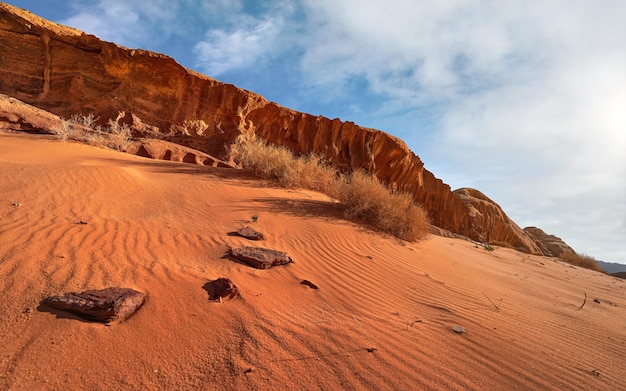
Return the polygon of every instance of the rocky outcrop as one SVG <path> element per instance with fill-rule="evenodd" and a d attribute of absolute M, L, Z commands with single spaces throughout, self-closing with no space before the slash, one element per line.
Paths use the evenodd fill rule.
<path fill-rule="evenodd" d="M 42 303 L 57 309 L 73 313 L 85 319 L 105 323 L 120 322 L 128 318 L 141 307 L 146 298 L 146 294 L 129 288 L 117 288 L 113 287 L 99 290 L 89 290 L 77 293 L 73 292 L 47 298 Z"/>
<path fill-rule="evenodd" d="M 542 230 L 536 227 L 525 227 L 524 231 L 536 244 L 544 255 L 548 256 L 557 257 L 568 254 L 575 254 L 575 251 L 560 238 L 546 233 Z"/>
<path fill-rule="evenodd" d="M 58 116 L 2 94 L 0 94 L 0 129 L 18 131 L 53 134 L 62 127 L 64 120 Z M 216 167 L 233 168 L 230 164 L 205 153 L 174 143 L 156 139 L 140 138 L 129 143 L 124 152 L 153 159 L 174 161 Z M 81 128 L 82 133 L 93 132 L 93 130 L 77 124 L 72 124 L 76 128 Z M 105 136 L 106 132 L 98 132 Z"/>
<path fill-rule="evenodd" d="M 533 240 L 516 224 L 508 217 L 498 204 L 493 201 L 481 192 L 477 190 L 469 188 L 462 188 L 454 191 L 454 195 L 467 207 L 469 213 L 461 218 L 468 220 L 463 225 L 472 227 L 472 231 L 464 233 L 469 237 L 480 242 L 487 243 L 498 243 L 503 242 L 518 250 L 530 252 L 534 254 L 542 254 L 541 250 Z"/>
<path fill-rule="evenodd" d="M 130 143 L 125 152 L 143 157 L 160 160 L 167 160 L 177 162 L 181 162 L 214 167 L 233 168 L 230 164 L 206 153 L 202 152 L 170 142 L 152 139 L 140 138 L 139 140 Z"/>
<path fill-rule="evenodd" d="M 186 69 L 169 57 L 144 50 L 131 50 L 63 26 L 59 26 L 6 4 L 0 4 L 0 92 L 8 94 L 35 106 L 65 117 L 75 114 L 92 112 L 104 122 L 123 112 L 150 125 L 135 136 L 153 137 L 158 131 L 158 138 L 185 146 L 224 159 L 225 146 L 233 142 L 241 132 L 251 131 L 275 144 L 287 146 L 297 153 L 318 152 L 344 170 L 365 169 L 373 173 L 391 188 L 411 193 L 426 210 L 433 224 L 443 229 L 478 240 L 488 239 L 507 242 L 523 251 L 535 253 L 539 250 L 531 240 L 502 213 L 478 218 L 466 202 L 454 195 L 449 187 L 424 168 L 422 161 L 400 140 L 381 131 L 360 127 L 353 123 L 297 112 L 267 101 L 261 96 Z"/>
<path fill-rule="evenodd" d="M 8 130 L 23 131 L 28 132 L 53 134 L 52 130 L 60 126 L 62 120 L 58 116 L 48 112 L 26 104 L 14 98 L 0 94 L 0 128 Z"/>

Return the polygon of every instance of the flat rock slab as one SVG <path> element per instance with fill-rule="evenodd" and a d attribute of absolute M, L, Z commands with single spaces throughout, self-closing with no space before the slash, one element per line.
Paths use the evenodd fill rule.
<path fill-rule="evenodd" d="M 264 248 L 249 247 L 243 247 L 239 248 L 231 249 L 230 255 L 234 258 L 243 262 L 250 266 L 259 269 L 267 269 L 273 266 L 284 265 L 293 262 L 292 258 L 288 256 L 285 252 Z"/>
<path fill-rule="evenodd" d="M 264 236 L 262 233 L 257 231 L 250 227 L 244 227 L 237 231 L 236 232 L 237 235 L 245 238 L 251 240 L 263 240 Z"/>
<path fill-rule="evenodd" d="M 89 290 L 78 293 L 72 292 L 61 295 L 53 296 L 46 298 L 43 303 L 56 309 L 73 313 L 85 319 L 105 323 L 120 322 L 126 319 L 139 309 L 146 299 L 147 294 L 128 288 L 120 288 L 112 287 L 99 290 Z"/>
<path fill-rule="evenodd" d="M 231 280 L 227 278 L 220 278 L 206 283 L 202 288 L 207 292 L 209 296 L 209 300 L 213 300 L 221 302 L 227 300 L 234 298 L 239 296 L 239 290 Z"/>

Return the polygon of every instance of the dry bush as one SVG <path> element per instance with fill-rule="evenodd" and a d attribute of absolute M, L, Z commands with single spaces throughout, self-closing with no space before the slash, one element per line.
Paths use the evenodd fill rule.
<path fill-rule="evenodd" d="M 231 159 L 244 167 L 252 169 L 256 174 L 264 178 L 277 180 L 283 186 L 295 188 L 304 188 L 319 191 L 339 200 L 346 215 L 350 218 L 356 218 L 383 232 L 389 233 L 404 240 L 424 239 L 430 232 L 429 221 L 423 209 L 416 204 L 410 194 L 392 192 L 376 178 L 371 175 L 361 171 L 348 175 L 341 175 L 322 157 L 315 154 L 297 157 L 287 148 L 269 144 L 252 133 L 244 133 L 229 147 Z"/>
<path fill-rule="evenodd" d="M 97 119 L 92 112 L 86 115 L 76 114 L 71 116 L 69 120 L 63 120 L 59 126 L 53 130 L 56 136 L 63 141 L 70 139 L 77 141 L 86 143 L 90 145 L 110 148 L 123 151 L 127 149 L 131 141 L 131 131 L 128 125 L 120 125 L 117 121 L 109 120 L 108 127 L 104 128 L 96 124 Z"/>
<path fill-rule="evenodd" d="M 568 253 L 560 255 L 560 259 L 570 264 L 580 267 L 600 272 L 604 272 L 597 262 L 597 260 L 590 256 L 584 254 Z"/>
<path fill-rule="evenodd" d="M 314 154 L 302 156 L 294 158 L 292 162 L 288 165 L 281 182 L 284 186 L 310 189 L 322 192 L 336 198 L 337 180 L 337 170 L 328 163 L 322 156 Z"/>
<path fill-rule="evenodd" d="M 51 130 L 55 136 L 64 142 L 73 137 L 70 136 L 72 136 L 74 131 L 71 124 L 68 121 L 62 120 L 60 124 L 52 129 Z"/>
<path fill-rule="evenodd" d="M 429 220 L 424 210 L 416 204 L 412 196 L 407 193 L 395 193 L 390 190 L 374 176 L 362 171 L 357 171 L 348 176 L 344 176 L 339 188 L 338 200 L 342 203 L 346 214 L 350 217 L 361 219 L 380 230 L 405 240 L 412 240 L 423 239 L 428 236 L 430 229 Z"/>
<path fill-rule="evenodd" d="M 85 115 L 79 114 L 73 114 L 70 118 L 69 122 L 80 125 L 84 126 L 93 130 L 100 131 L 101 127 L 95 123 L 100 118 L 95 116 L 93 112 Z"/>
<path fill-rule="evenodd" d="M 267 143 L 252 133 L 242 133 L 230 147 L 229 152 L 231 159 L 244 167 L 252 169 L 259 177 L 281 181 L 284 177 L 289 165 L 293 164 L 295 159 L 292 153 L 288 149 Z"/>
<path fill-rule="evenodd" d="M 108 123 L 108 135 L 109 147 L 123 151 L 127 149 L 130 144 L 132 136 L 132 132 L 128 124 L 120 124 L 116 121 L 110 119 Z"/>
<path fill-rule="evenodd" d="M 229 153 L 232 160 L 245 167 L 251 169 L 258 175 L 264 178 L 276 180 L 283 186 L 291 188 L 303 188 L 320 191 L 333 196 L 334 190 L 337 186 L 337 171 L 323 157 L 315 154 L 305 155 L 296 157 L 288 148 L 270 144 L 259 138 L 253 133 L 246 133 L 239 136 L 235 143 L 231 145 Z"/>

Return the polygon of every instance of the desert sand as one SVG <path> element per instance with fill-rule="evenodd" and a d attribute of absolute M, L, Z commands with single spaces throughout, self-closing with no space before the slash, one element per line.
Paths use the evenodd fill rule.
<path fill-rule="evenodd" d="M 0 131 L 0 390 L 559 390 L 626 390 L 626 281 L 563 263 L 556 259 L 529 255 L 501 247 L 490 253 L 468 241 L 434 236 L 414 244 L 370 231 L 344 219 L 328 196 L 310 191 L 280 189 L 243 171 L 153 160 L 70 142 L 62 143 L 49 136 Z M 40 304 L 49 295 L 110 287 L 130 287 L 148 294 L 147 302 L 130 319 L 112 326 L 87 321 Z M 260 271 L 225 257 L 229 248 L 249 245 L 267 247 L 289 253 L 295 263 Z M 229 277 L 239 288 L 242 296 L 222 303 L 210 301 L 203 285 L 220 277 Z M 227 234 L 248 224 L 266 235 L 262 243 Z M 319 287 L 318 291 L 300 283 L 305 278 Z M 465 334 L 452 331 L 455 326 L 463 327 Z"/>

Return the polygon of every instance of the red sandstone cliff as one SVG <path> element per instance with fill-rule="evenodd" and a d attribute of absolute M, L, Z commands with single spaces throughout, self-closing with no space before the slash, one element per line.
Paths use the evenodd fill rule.
<path fill-rule="evenodd" d="M 0 92 L 61 116 L 68 117 L 73 114 L 94 112 L 104 122 L 124 111 L 157 128 L 158 137 L 220 157 L 224 155 L 224 146 L 233 141 L 242 130 L 251 130 L 273 143 L 287 146 L 297 152 L 319 152 L 342 168 L 365 168 L 393 188 L 412 193 L 428 212 L 434 225 L 476 240 L 503 241 L 525 252 L 542 253 L 535 243 L 497 207 L 481 210 L 480 217 L 466 199 L 455 196 L 449 187 L 424 168 L 422 161 L 400 140 L 381 131 L 360 127 L 352 123 L 297 112 L 267 101 L 262 96 L 215 80 L 182 67 L 169 57 L 147 51 L 127 49 L 73 29 L 54 24 L 17 8 L 0 3 Z M 177 125 L 201 119 L 208 127 L 200 134 L 186 134 L 175 129 Z"/>

